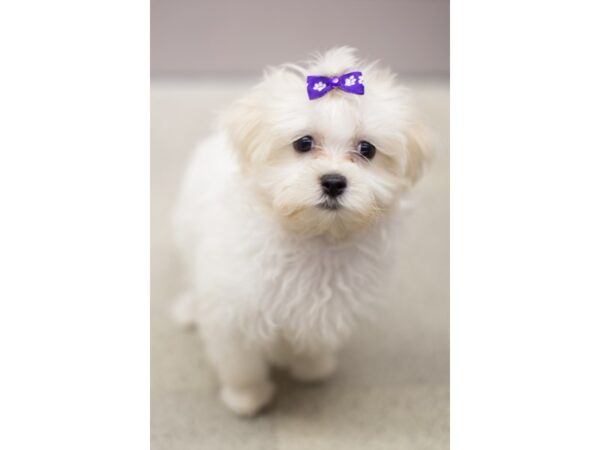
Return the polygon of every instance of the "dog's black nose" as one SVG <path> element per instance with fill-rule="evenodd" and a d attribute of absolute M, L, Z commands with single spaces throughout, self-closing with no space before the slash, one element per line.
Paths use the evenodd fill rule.
<path fill-rule="evenodd" d="M 342 194 L 347 185 L 346 177 L 340 174 L 334 173 L 329 173 L 331 174 L 326 174 L 321 177 L 321 183 L 324 193 L 331 197 L 336 197 Z"/>

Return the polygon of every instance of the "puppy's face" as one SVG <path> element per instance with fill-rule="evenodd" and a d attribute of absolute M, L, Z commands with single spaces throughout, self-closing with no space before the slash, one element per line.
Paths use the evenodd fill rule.
<path fill-rule="evenodd" d="M 396 84 L 391 73 L 372 67 L 363 68 L 366 95 L 361 96 L 335 90 L 316 100 L 309 101 L 306 94 L 305 73 L 284 67 L 267 74 L 264 81 L 236 105 L 228 117 L 228 128 L 245 174 L 257 188 L 261 196 L 287 229 L 303 235 L 329 235 L 336 238 L 343 238 L 370 225 L 395 204 L 400 194 L 415 181 L 419 174 L 425 157 L 418 124 L 413 119 L 407 91 Z M 332 76 L 355 70 L 353 56 L 340 50 L 329 53 L 307 73 Z"/>

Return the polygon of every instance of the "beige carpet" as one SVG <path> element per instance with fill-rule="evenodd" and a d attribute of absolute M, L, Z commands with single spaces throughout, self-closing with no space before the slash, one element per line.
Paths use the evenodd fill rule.
<path fill-rule="evenodd" d="M 449 92 L 447 81 L 418 82 L 407 79 L 406 84 L 412 87 L 438 138 L 439 148 L 434 164 L 415 191 L 416 206 L 405 222 L 396 279 L 386 300 L 389 307 L 376 323 L 364 325 L 341 355 L 339 372 L 327 384 L 308 387 L 294 383 L 281 373 L 276 375 L 279 388 L 277 402 L 271 410 L 255 419 L 239 419 L 228 412 L 218 401 L 216 380 L 207 366 L 203 349 L 193 332 L 178 329 L 169 319 L 168 306 L 180 288 L 179 264 L 170 239 L 168 221 L 178 182 L 186 160 L 196 141 L 210 130 L 214 111 L 221 108 L 247 88 L 249 82 L 153 82 L 151 98 L 152 142 L 151 193 L 152 197 L 151 288 L 151 437 L 153 450 L 208 449 L 282 450 L 327 449 L 395 449 L 446 449 L 449 445 L 449 210 L 448 174 Z"/>

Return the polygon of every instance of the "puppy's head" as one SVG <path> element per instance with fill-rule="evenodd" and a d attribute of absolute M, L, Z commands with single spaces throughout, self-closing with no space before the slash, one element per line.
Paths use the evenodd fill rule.
<path fill-rule="evenodd" d="M 305 235 L 328 235 L 338 238 L 345 237 L 372 224 L 395 204 L 400 194 L 414 183 L 419 176 L 427 154 L 422 127 L 415 119 L 408 90 L 398 85 L 393 74 L 375 64 L 366 64 L 357 60 L 352 49 L 343 47 L 330 50 L 304 67 L 289 64 L 267 70 L 262 82 L 236 104 L 225 117 L 225 124 L 245 175 L 256 187 L 261 196 L 287 229 Z M 356 95 L 336 88 L 317 100 L 308 100 L 306 88 L 306 75 L 337 76 L 354 71 L 362 71 L 366 94 Z"/>

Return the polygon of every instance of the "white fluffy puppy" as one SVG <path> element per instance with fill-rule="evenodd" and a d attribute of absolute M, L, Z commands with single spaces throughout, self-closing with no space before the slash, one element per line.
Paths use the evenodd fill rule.
<path fill-rule="evenodd" d="M 263 80 L 225 114 L 217 132 L 198 146 L 184 181 L 175 216 L 176 239 L 185 260 L 190 288 L 175 307 L 179 320 L 198 324 L 222 386 L 221 399 L 237 414 L 252 415 L 271 401 L 275 390 L 268 373 L 271 365 L 288 368 L 296 379 L 313 382 L 328 377 L 336 367 L 335 353 L 349 335 L 357 319 L 366 314 L 377 299 L 390 261 L 386 258 L 393 240 L 400 196 L 416 181 L 427 156 L 420 126 L 413 111 L 408 90 L 400 86 L 388 70 L 356 60 L 354 49 L 343 47 L 330 50 L 303 67 L 289 64 L 267 70 Z M 363 75 L 348 82 L 364 85 L 364 96 L 335 87 L 318 99 L 308 100 L 307 75 L 327 76 L 337 84 L 341 76 L 357 70 Z M 323 89 L 323 85 L 308 85 L 308 89 Z"/>

